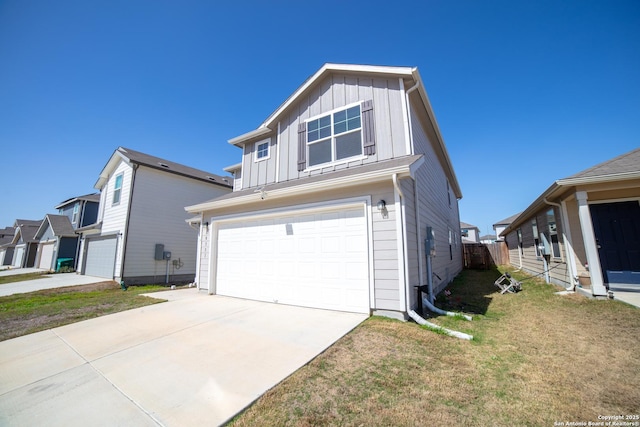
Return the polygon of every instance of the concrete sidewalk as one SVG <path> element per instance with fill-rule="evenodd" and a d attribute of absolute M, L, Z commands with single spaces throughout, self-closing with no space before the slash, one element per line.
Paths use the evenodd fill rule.
<path fill-rule="evenodd" d="M 55 274 L 44 274 L 36 279 L 4 284 L 0 284 L 0 296 L 5 296 L 20 293 L 26 293 L 39 290 L 56 288 L 68 286 L 75 286 L 109 281 L 109 279 L 100 277 L 81 275 L 74 273 L 59 273 Z M 26 268 L 24 269 L 17 269 L 7 270 L 0 272 L 0 276 L 6 276 L 46 271 L 41 269 L 36 269 Z"/>
<path fill-rule="evenodd" d="M 154 426 L 218 425 L 227 421 L 269 389 L 297 370 L 365 319 L 367 315 L 311 309 L 201 294 L 195 288 L 152 294 L 157 297 L 168 298 L 170 302 L 140 308 L 53 329 L 0 343 L 0 425 L 93 426 L 131 425 Z"/>

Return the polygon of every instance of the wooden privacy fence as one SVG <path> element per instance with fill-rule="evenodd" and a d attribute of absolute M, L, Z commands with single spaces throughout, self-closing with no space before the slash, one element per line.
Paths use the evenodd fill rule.
<path fill-rule="evenodd" d="M 464 267 L 470 269 L 488 269 L 494 266 L 508 264 L 509 262 L 509 256 L 508 249 L 505 242 L 496 242 L 492 244 L 472 243 L 463 243 Z"/>

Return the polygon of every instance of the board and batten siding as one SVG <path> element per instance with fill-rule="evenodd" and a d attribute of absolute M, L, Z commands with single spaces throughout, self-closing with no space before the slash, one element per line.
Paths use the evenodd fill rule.
<path fill-rule="evenodd" d="M 114 277 L 118 278 L 122 277 L 121 271 L 122 263 L 123 243 L 127 216 L 130 199 L 132 175 L 133 170 L 132 166 L 121 160 L 101 190 L 101 204 L 102 208 L 101 217 L 102 222 L 101 235 L 121 233 L 116 250 L 116 261 Z M 114 187 L 116 178 L 121 172 L 123 175 L 122 186 L 119 203 L 113 204 Z"/>
<path fill-rule="evenodd" d="M 417 193 L 420 229 L 422 244 L 426 236 L 426 226 L 432 227 L 435 233 L 436 249 L 436 255 L 432 258 L 433 280 L 433 288 L 435 293 L 442 291 L 455 277 L 462 269 L 463 264 L 459 222 L 458 200 L 448 184 L 448 179 L 442 164 L 443 159 L 436 153 L 432 141 L 436 141 L 436 135 L 426 115 L 416 113 L 417 108 L 412 105 L 411 112 L 412 131 L 415 154 L 424 154 L 424 162 L 415 174 Z M 419 259 L 423 266 L 423 283 L 427 285 L 426 253 Z M 451 232 L 451 249 L 449 238 Z"/>
<path fill-rule="evenodd" d="M 276 173 L 271 169 L 273 165 L 278 167 L 278 181 L 282 182 L 341 169 L 351 166 L 371 163 L 407 155 L 403 118 L 401 113 L 404 95 L 398 78 L 369 78 L 338 74 L 329 76 L 296 104 L 290 107 L 288 114 L 280 120 L 279 151 L 276 143 L 278 139 L 275 135 L 271 137 L 270 159 L 260 162 L 254 162 L 254 149 L 263 140 L 246 144 L 243 153 L 243 169 L 242 188 L 255 187 L 275 182 Z M 325 168 L 299 172 L 297 168 L 298 150 L 298 125 L 307 119 L 347 105 L 368 100 L 373 100 L 376 153 L 365 158 Z"/>
<path fill-rule="evenodd" d="M 201 225 L 200 244 L 200 248 L 199 252 L 200 258 L 198 275 L 197 280 L 197 288 L 203 290 L 207 290 L 209 286 L 209 258 L 211 227 L 209 226 L 205 227 Z"/>
<path fill-rule="evenodd" d="M 167 262 L 154 260 L 155 244 L 164 244 L 164 250 L 172 253 L 169 263 L 169 275 L 188 275 L 195 276 L 197 244 L 197 232 L 187 224 L 186 220 L 192 216 L 184 210 L 185 206 L 193 205 L 229 193 L 229 189 L 139 165 L 136 172 L 133 197 L 129 221 L 124 273 L 123 277 L 151 277 L 165 279 Z M 173 266 L 173 260 L 179 260 L 182 265 L 179 269 Z"/>

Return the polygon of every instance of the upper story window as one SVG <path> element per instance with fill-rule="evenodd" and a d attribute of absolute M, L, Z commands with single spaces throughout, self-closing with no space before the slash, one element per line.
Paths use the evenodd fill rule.
<path fill-rule="evenodd" d="M 269 149 L 270 145 L 269 141 L 263 141 L 265 142 L 261 142 L 257 143 L 255 154 L 255 161 L 264 160 L 269 158 Z"/>
<path fill-rule="evenodd" d="M 363 155 L 361 111 L 360 104 L 307 121 L 307 130 L 308 167 Z"/>
<path fill-rule="evenodd" d="M 112 205 L 116 205 L 120 202 L 121 194 L 123 179 L 123 175 L 122 173 L 118 175 L 117 175 L 115 179 L 114 185 L 114 189 Z"/>
<path fill-rule="evenodd" d="M 77 222 L 79 209 L 79 203 L 75 203 L 74 208 L 73 206 L 72 221 L 71 219 L 72 224 L 75 224 Z"/>

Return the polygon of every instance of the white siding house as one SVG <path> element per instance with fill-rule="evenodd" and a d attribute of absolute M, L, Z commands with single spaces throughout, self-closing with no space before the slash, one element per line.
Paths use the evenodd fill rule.
<path fill-rule="evenodd" d="M 82 234 L 78 269 L 84 274 L 123 280 L 128 284 L 178 282 L 189 282 L 194 280 L 196 269 L 197 234 L 185 221 L 191 216 L 185 213 L 183 206 L 208 197 L 216 197 L 232 191 L 232 179 L 202 171 L 132 150 L 120 147 L 114 153 L 101 173 L 95 187 L 101 192 L 97 223 L 77 230 Z M 157 245 L 162 245 L 159 257 L 156 253 Z"/>
<path fill-rule="evenodd" d="M 326 64 L 300 87 L 255 130 L 228 141 L 241 149 L 241 163 L 225 169 L 234 173 L 235 184 L 233 193 L 186 207 L 187 212 L 201 217 L 199 287 L 211 293 L 303 306 L 386 315 L 404 319 L 416 303 L 416 285 L 426 285 L 431 277 L 438 277 L 432 285 L 436 293 L 441 290 L 462 270 L 458 201 L 462 195 L 421 79 L 416 68 Z M 429 274 L 424 246 L 427 230 L 433 230 L 437 250 L 432 260 L 433 275 Z"/>

